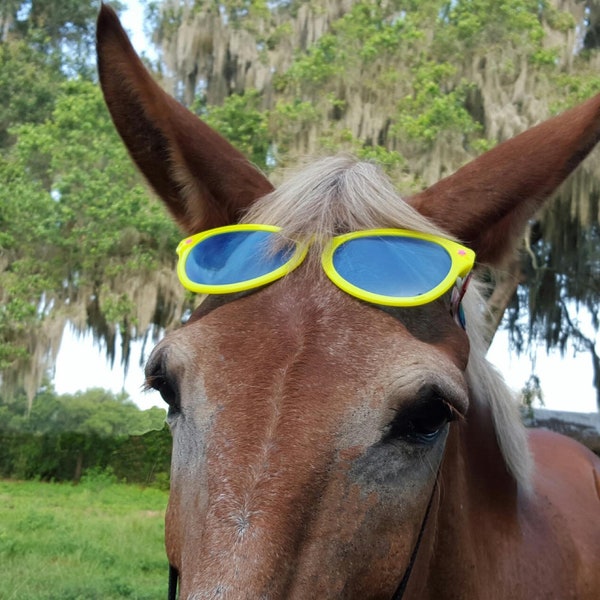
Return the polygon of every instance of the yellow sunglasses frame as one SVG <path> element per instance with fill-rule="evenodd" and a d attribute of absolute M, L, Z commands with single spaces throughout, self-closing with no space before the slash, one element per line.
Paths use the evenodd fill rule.
<path fill-rule="evenodd" d="M 323 269 L 331 281 L 338 287 L 349 294 L 370 303 L 388 306 L 398 306 L 409 307 L 427 304 L 440 297 L 450 289 L 459 278 L 464 278 L 473 268 L 475 257 L 474 251 L 451 240 L 434 235 L 409 230 L 388 228 L 359 231 L 337 236 L 331 240 L 324 250 L 321 259 Z M 445 278 L 436 286 L 426 293 L 416 296 L 399 297 L 382 295 L 367 291 L 354 285 L 342 277 L 336 270 L 333 262 L 336 249 L 348 241 L 365 237 L 399 237 L 416 239 L 431 242 L 445 248 L 451 260 L 451 267 Z"/>
<path fill-rule="evenodd" d="M 185 270 L 186 260 L 192 249 L 199 243 L 216 235 L 241 231 L 260 231 L 276 233 L 281 231 L 280 227 L 258 224 L 237 224 L 211 229 L 184 239 L 178 244 L 177 251 L 179 258 L 177 268 L 177 273 L 180 281 L 185 288 L 195 293 L 202 294 L 226 294 L 239 292 L 261 287 L 281 278 L 296 268 L 302 263 L 308 252 L 309 246 L 301 247 L 296 244 L 296 250 L 288 261 L 273 271 L 262 276 L 230 284 L 212 285 L 200 284 L 189 279 Z"/>
<path fill-rule="evenodd" d="M 430 303 L 448 291 L 458 279 L 467 275 L 474 265 L 475 254 L 472 250 L 453 241 L 435 235 L 401 229 L 386 228 L 358 231 L 334 237 L 329 241 L 321 255 L 321 264 L 328 278 L 340 289 L 357 298 L 373 304 L 410 307 Z M 451 266 L 448 273 L 443 280 L 430 291 L 414 297 L 393 297 L 369 292 L 358 287 L 346 280 L 336 271 L 333 261 L 336 249 L 350 240 L 373 236 L 392 237 L 405 237 L 432 242 L 444 248 L 450 256 Z M 212 285 L 200 284 L 189 279 L 185 269 L 186 260 L 192 249 L 199 243 L 216 235 L 240 231 L 260 231 L 278 233 L 282 229 L 276 226 L 257 224 L 236 224 L 208 230 L 186 238 L 180 242 L 177 248 L 178 260 L 177 273 L 180 281 L 186 289 L 199 294 L 226 294 L 245 291 L 267 285 L 286 275 L 303 263 L 311 244 L 297 244 L 295 252 L 288 261 L 276 269 L 262 276 L 231 284 Z"/>

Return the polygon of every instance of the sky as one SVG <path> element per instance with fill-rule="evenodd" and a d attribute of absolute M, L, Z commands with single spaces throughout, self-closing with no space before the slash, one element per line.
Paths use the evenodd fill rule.
<path fill-rule="evenodd" d="M 165 407 L 159 395 L 156 391 L 142 392 L 144 380 L 143 367 L 139 364 L 145 362 L 152 347 L 149 343 L 145 358 L 141 357 L 142 343 L 134 343 L 130 367 L 125 376 L 118 353 L 113 368 L 108 364 L 103 350 L 94 344 L 90 335 L 80 337 L 69 328 L 65 333 L 56 364 L 54 383 L 57 393 L 71 393 L 93 387 L 103 387 L 117 392 L 123 390 L 143 409 L 153 406 Z M 581 412 L 595 412 L 595 391 L 592 384 L 592 373 L 591 360 L 587 354 L 579 354 L 574 357 L 572 353 L 562 358 L 558 352 L 553 352 L 548 356 L 540 347 L 536 361 L 536 371 L 541 380 L 545 409 Z M 507 333 L 501 330 L 497 333 L 487 358 L 501 371 L 510 387 L 517 391 L 522 389 L 531 371 L 531 362 L 527 356 L 518 356 L 509 350 Z"/>
<path fill-rule="evenodd" d="M 93 387 L 101 387 L 118 391 L 125 390 L 141 409 L 164 405 L 158 392 L 141 392 L 144 381 L 142 364 L 147 357 L 141 357 L 142 343 L 134 343 L 130 365 L 126 376 L 120 364 L 120 355 L 116 357 L 113 368 L 107 363 L 104 351 L 94 344 L 90 335 L 79 337 L 72 330 L 66 329 L 56 364 L 54 383 L 57 393 L 71 393 Z M 557 351 L 547 355 L 541 347 L 537 353 L 535 369 L 541 381 L 545 407 L 549 409 L 582 412 L 594 412 L 596 408 L 591 359 L 587 353 L 574 355 L 572 351 L 562 358 Z M 532 369 L 531 361 L 526 355 L 518 356 L 510 351 L 507 332 L 501 330 L 497 333 L 487 358 L 495 364 L 513 389 L 520 390 L 528 379 Z M 147 40 L 143 32 L 143 11 L 139 0 L 123 1 L 128 8 L 122 16 L 122 22 L 131 34 L 136 51 L 150 54 Z M 151 352 L 151 345 L 145 352 Z"/>
<path fill-rule="evenodd" d="M 122 4 L 128 8 L 121 15 L 121 22 L 129 33 L 134 46 L 138 52 L 145 52 L 151 56 L 154 54 L 152 46 L 149 43 L 147 37 L 144 32 L 144 8 L 139 0 L 121 0 Z"/>

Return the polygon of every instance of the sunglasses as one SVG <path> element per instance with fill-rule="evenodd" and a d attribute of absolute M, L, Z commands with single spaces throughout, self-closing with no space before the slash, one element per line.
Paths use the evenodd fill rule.
<path fill-rule="evenodd" d="M 399 229 L 373 229 L 337 236 L 330 240 L 321 255 L 322 267 L 331 281 L 346 293 L 367 302 L 381 305 L 410 307 L 430 303 L 444 294 L 455 285 L 458 289 L 461 301 L 465 286 L 463 282 L 473 267 L 475 256 L 473 251 L 455 242 L 434 235 Z M 190 291 L 201 294 L 228 294 L 254 289 L 273 282 L 291 272 L 301 264 L 307 255 L 310 243 L 302 244 L 282 239 L 279 227 L 255 224 L 238 224 L 209 230 L 182 240 L 176 249 L 179 256 L 177 272 L 182 285 Z"/>

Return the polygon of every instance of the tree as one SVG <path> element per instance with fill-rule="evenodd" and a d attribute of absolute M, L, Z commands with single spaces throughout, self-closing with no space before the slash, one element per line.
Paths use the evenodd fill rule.
<path fill-rule="evenodd" d="M 333 0 L 269 3 L 259 0 L 212 2 L 168 0 L 149 4 L 154 37 L 162 52 L 160 69 L 170 90 L 278 180 L 280 170 L 308 154 L 345 150 L 382 162 L 403 191 L 415 191 L 451 172 L 478 153 L 600 89 L 600 78 L 595 72 L 600 14 L 594 2 L 535 0 L 395 0 L 387 2 Z M 89 329 L 113 358 L 117 330 L 121 333 L 126 363 L 131 340 L 173 325 L 190 305 L 176 281 L 174 263 L 178 232 L 146 192 L 112 128 L 89 71 L 89 53 L 73 63 L 74 49 L 88 48 L 96 9 L 86 0 L 6 3 L 0 11 L 0 97 L 12 99 L 0 105 L 0 364 L 4 390 L 26 388 L 30 400 L 53 360 L 67 320 L 80 331 Z M 597 240 L 600 163 L 592 156 L 566 184 L 532 231 L 542 236 L 528 239 L 524 257 L 539 254 L 538 264 L 550 257 L 565 257 L 565 265 L 545 268 L 558 274 L 554 285 L 525 287 L 508 320 L 516 339 L 541 339 L 543 330 L 551 346 L 558 344 L 552 328 L 574 332 L 564 313 L 551 312 L 554 305 L 598 306 L 598 294 L 583 269 L 568 270 L 566 264 L 584 264 L 582 239 L 589 235 L 590 248 Z M 489 299 L 491 339 L 518 285 L 535 275 L 520 259 L 504 268 Z M 535 305 L 522 302 L 528 289 L 544 295 Z M 531 306 L 531 327 L 514 311 Z M 579 283 L 566 285 L 567 275 Z M 581 347 L 592 348 L 579 337 Z"/>
<path fill-rule="evenodd" d="M 5 0 L 0 8 L 0 43 L 6 43 L 16 39 L 24 40 L 32 50 L 52 61 L 62 70 L 66 72 L 89 75 L 93 68 L 92 51 L 94 40 L 94 26 L 97 8 L 96 4 L 87 0 Z M 122 5 L 117 1 L 114 5 L 119 9 Z"/>
<path fill-rule="evenodd" d="M 0 372 L 4 394 L 24 389 L 31 403 L 39 385 L 55 358 L 66 322 L 81 331 L 90 329 L 98 342 L 105 345 L 109 359 L 114 357 L 116 332 L 120 331 L 126 368 L 131 338 L 154 332 L 179 318 L 185 300 L 174 275 L 175 246 L 180 235 L 158 206 L 150 200 L 113 127 L 94 79 L 93 43 L 97 5 L 89 0 L 5 2 L 0 9 L 0 100 L 0 172 Z"/>
<path fill-rule="evenodd" d="M 552 224 L 552 219 L 558 218 L 559 208 L 555 206 L 544 222 L 538 224 L 530 236 L 533 242 L 529 247 L 529 252 L 523 254 L 520 266 L 528 285 L 517 292 L 508 308 L 508 318 L 514 346 L 521 351 L 526 350 L 529 341 L 545 343 L 546 348 L 558 348 L 563 355 L 570 349 L 590 354 L 597 405 L 600 409 L 600 356 L 596 341 L 600 320 L 600 306 L 598 302 L 600 295 L 600 225 L 593 223 L 587 227 L 579 227 L 572 220 L 562 223 L 562 228 Z M 541 235 L 540 228 L 546 223 L 550 223 L 549 230 L 554 235 L 560 233 L 564 239 L 550 241 Z"/>
<path fill-rule="evenodd" d="M 262 101 L 262 115 L 269 127 L 269 141 L 255 140 L 269 168 L 293 164 L 300 155 L 343 149 L 384 161 L 395 180 L 408 191 L 433 183 L 482 151 L 600 90 L 600 79 L 596 71 L 600 25 L 600 11 L 595 2 L 519 0 L 442 0 L 375 2 L 328 0 L 316 3 L 247 1 L 210 3 L 167 0 L 155 14 L 155 40 L 159 43 L 172 90 L 185 102 L 204 107 L 203 114 L 209 116 L 215 105 Z M 589 269 L 579 268 L 591 257 L 585 248 L 598 247 L 600 170 L 596 152 L 563 187 L 534 228 L 541 238 L 524 240 L 523 256 L 490 277 L 496 283 L 490 298 L 489 342 L 520 284 L 533 303 L 513 302 L 508 324 L 515 340 L 546 340 L 547 346 L 565 348 L 568 337 L 590 352 L 596 369 L 598 355 L 594 338 L 585 335 L 564 307 L 586 306 L 596 333 L 599 296 Z M 525 261 L 536 253 L 547 283 L 552 272 L 555 284 L 541 286 Z M 514 313 L 518 306 L 531 316 L 528 325 Z M 565 260 L 559 267 L 543 261 L 560 256 Z M 224 123 L 220 130 L 227 135 L 229 127 Z"/>
<path fill-rule="evenodd" d="M 16 142 L 0 163 L 0 201 L 3 205 L 1 246 L 3 262 L 0 278 L 0 335 L 4 385 L 14 390 L 24 383 L 31 399 L 47 367 L 53 362 L 67 320 L 80 330 L 91 329 L 97 340 L 105 342 L 109 358 L 114 356 L 116 327 L 120 329 L 126 357 L 130 338 L 146 334 L 151 326 L 163 327 L 181 313 L 183 299 L 174 277 L 175 247 L 179 236 L 158 205 L 150 200 L 113 128 L 96 85 L 82 79 L 61 83 L 50 118 L 41 123 L 28 123 L 14 129 Z"/>
<path fill-rule="evenodd" d="M 0 434 L 2 438 L 2 459 L 0 463 L 0 471 L 4 476 L 8 475 L 79 480 L 85 468 L 108 466 L 129 438 L 164 428 L 165 411 L 155 407 L 141 412 L 125 393 L 115 394 L 106 390 L 95 388 L 73 394 L 56 395 L 51 385 L 45 385 L 37 394 L 31 407 L 23 393 L 9 400 L 0 399 Z"/>
<path fill-rule="evenodd" d="M 94 3 L 84 0 L 28 0 L 5 0 L 0 7 L 0 151 L 14 143 L 14 136 L 9 135 L 8 129 L 24 123 L 39 123 L 48 118 L 53 106 L 58 86 L 68 75 L 90 77 L 93 71 L 93 54 L 94 24 L 96 9 Z"/>

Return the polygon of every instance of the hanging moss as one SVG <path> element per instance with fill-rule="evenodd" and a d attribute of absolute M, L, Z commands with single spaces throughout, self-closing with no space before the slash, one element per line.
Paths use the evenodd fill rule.
<path fill-rule="evenodd" d="M 163 4 L 163 15 L 178 13 L 178 25 L 159 29 L 156 36 L 169 77 L 169 85 L 186 102 L 198 101 L 215 106 L 227 102 L 228 97 L 252 90 L 253 98 L 262 102 L 261 118 L 267 120 L 270 143 L 268 167 L 278 182 L 278 168 L 294 164 L 308 155 L 347 150 L 366 157 L 387 157 L 387 170 L 406 191 L 426 186 L 449 174 L 476 155 L 600 91 L 599 6 L 598 1 L 560 0 L 439 0 L 367 2 L 356 0 L 331 0 L 271 3 L 267 11 L 261 2 L 245 2 L 245 13 L 234 19 L 230 8 L 235 3 L 169 0 Z M 529 324 L 523 331 L 518 312 L 512 311 L 510 322 L 514 337 L 544 339 L 549 346 L 565 347 L 570 330 L 561 302 L 566 301 L 585 306 L 596 321 L 600 294 L 589 278 L 599 279 L 598 258 L 591 249 L 599 245 L 600 150 L 595 152 L 581 166 L 538 218 L 538 239 L 524 255 L 523 268 L 531 280 L 518 306 L 530 316 Z M 495 308 L 499 319 L 516 284 L 513 280 L 493 298 L 504 298 Z M 531 255 L 539 262 L 537 272 L 528 261 Z"/>
<path fill-rule="evenodd" d="M 65 326 L 69 323 L 81 334 L 91 332 L 110 360 L 115 360 L 117 331 L 122 341 L 121 355 L 126 369 L 131 341 L 179 322 L 186 300 L 175 274 L 175 248 L 180 235 L 158 201 L 149 196 L 113 127 L 97 86 L 90 82 L 79 81 L 64 83 L 51 116 L 43 122 L 15 128 L 16 142 L 13 148 L 0 158 L 0 327 L 0 373 L 3 393 L 8 396 L 22 388 L 32 400 L 43 378 L 53 366 Z"/>
<path fill-rule="evenodd" d="M 165 86 L 226 135 L 278 182 L 282 170 L 309 155 L 344 150 L 381 161 L 403 190 L 427 186 L 450 173 L 482 151 L 600 90 L 600 57 L 595 40 L 599 13 L 595 1 L 560 0 L 436 0 L 367 2 L 355 0 L 324 0 L 266 3 L 261 0 L 195 1 L 165 0 L 160 4 L 154 37 L 160 48 Z M 178 321 L 187 304 L 173 273 L 175 230 L 136 177 L 96 91 L 74 82 L 65 88 L 51 120 L 11 134 L 19 138 L 14 154 L 1 163 L 3 210 L 0 232 L 0 367 L 5 388 L 25 387 L 31 397 L 55 358 L 66 322 L 81 332 L 91 331 L 113 360 L 118 330 L 126 363 L 130 340 L 152 334 Z M 564 334 L 552 323 L 561 316 L 553 309 L 562 290 L 582 304 L 597 306 L 600 293 L 583 285 L 591 277 L 582 240 L 593 242 L 593 226 L 600 221 L 600 162 L 595 152 L 560 190 L 553 205 L 540 216 L 541 245 L 533 247 L 540 261 L 547 259 L 544 243 L 563 261 L 556 269 L 580 279 L 567 288 L 559 280 L 533 279 L 530 310 L 533 330 L 539 323 L 554 344 Z M 2 219 L 12 219 L 14 231 L 4 226 Z"/>

